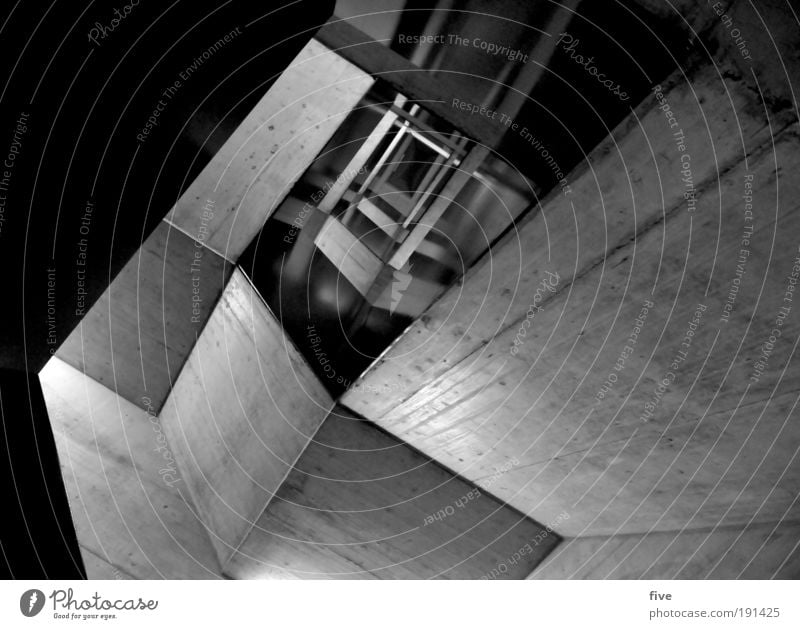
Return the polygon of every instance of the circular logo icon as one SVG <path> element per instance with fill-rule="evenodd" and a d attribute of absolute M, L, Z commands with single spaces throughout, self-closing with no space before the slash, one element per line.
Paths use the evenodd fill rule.
<path fill-rule="evenodd" d="M 45 603 L 45 597 L 42 591 L 34 588 L 23 593 L 20 599 L 20 609 L 23 615 L 27 617 L 32 617 L 37 615 L 42 609 Z"/>

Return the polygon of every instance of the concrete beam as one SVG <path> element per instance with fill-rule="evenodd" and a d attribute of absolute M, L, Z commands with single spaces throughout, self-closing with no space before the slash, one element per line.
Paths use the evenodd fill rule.
<path fill-rule="evenodd" d="M 373 40 L 364 33 L 347 22 L 334 16 L 317 34 L 316 38 L 328 47 L 368 73 L 391 84 L 396 90 L 446 121 L 471 138 L 489 146 L 496 146 L 505 131 L 478 116 L 473 116 L 450 105 L 453 95 L 461 92 L 458 85 L 445 75 L 434 76 L 428 71 L 422 69 L 386 46 Z"/>
<path fill-rule="evenodd" d="M 86 310 L 83 321 L 57 351 L 58 357 L 143 409 L 152 408 L 158 413 L 232 272 L 232 265 L 198 241 L 162 221 L 97 302 Z"/>
<path fill-rule="evenodd" d="M 539 208 L 501 241 L 466 274 L 462 285 L 453 286 L 396 342 L 393 351 L 373 366 L 369 376 L 369 384 L 393 384 L 396 395 L 368 394 L 383 388 L 372 388 L 343 397 L 345 404 L 367 417 L 376 420 L 427 383 L 484 346 L 489 339 L 523 319 L 538 285 L 551 272 L 560 275 L 562 288 L 604 260 L 611 253 L 649 229 L 667 213 L 685 205 L 680 156 L 669 124 L 654 95 L 615 129 L 611 137 L 591 152 L 588 161 L 564 179 L 564 184 L 543 199 Z M 663 88 L 668 106 L 689 141 L 694 186 L 713 185 L 717 175 L 744 159 L 744 150 L 750 153 L 769 141 L 770 134 L 787 126 L 792 118 L 778 117 L 769 128 L 757 95 L 745 85 L 732 79 L 719 79 L 716 68 L 706 64 L 690 74 L 688 82 L 675 75 Z"/>
<path fill-rule="evenodd" d="M 183 195 L 168 216 L 168 220 L 195 237 L 227 259 L 235 262 L 283 200 L 293 185 L 311 164 L 345 118 L 375 82 L 370 76 L 314 39 L 298 55 Z"/>

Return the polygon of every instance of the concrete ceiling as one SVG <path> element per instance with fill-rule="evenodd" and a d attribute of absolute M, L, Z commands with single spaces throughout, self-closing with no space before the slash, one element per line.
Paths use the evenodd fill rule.
<path fill-rule="evenodd" d="M 519 461 L 491 487 L 498 497 L 567 536 L 602 536 L 797 520 L 796 488 L 800 479 L 796 409 L 800 368 L 794 352 L 800 326 L 795 312 L 779 310 L 792 305 L 792 275 L 797 270 L 800 191 L 791 173 L 798 169 L 797 112 L 788 100 L 762 93 L 752 75 L 739 75 L 738 50 L 724 49 L 714 58 L 699 54 L 662 83 L 661 95 L 648 96 L 568 178 L 571 192 L 554 191 L 475 268 L 411 326 L 341 402 L 480 486 L 495 468 L 514 459 Z M 789 76 L 778 66 L 764 81 L 790 94 Z M 763 372 L 755 367 L 764 347 L 769 357 Z M 572 517 L 554 524 L 564 511 Z"/>
<path fill-rule="evenodd" d="M 800 183 L 792 176 L 800 166 L 800 137 L 786 66 L 758 64 L 764 75 L 744 73 L 735 49 L 706 50 L 713 43 L 730 45 L 716 20 L 690 10 L 704 37 L 683 68 L 663 80 L 660 93 L 644 98 L 568 178 L 568 187 L 553 190 L 397 340 L 340 401 L 368 421 L 328 414 L 334 403 L 245 276 L 225 263 L 234 261 L 335 130 L 325 113 L 343 116 L 371 86 L 371 77 L 315 42 L 311 45 L 334 66 L 316 70 L 260 103 L 279 110 L 327 78 L 332 88 L 307 112 L 266 134 L 283 145 L 305 128 L 320 131 L 281 167 L 269 163 L 273 144 L 259 141 L 252 154 L 223 148 L 116 281 L 63 349 L 63 357 L 90 375 L 91 403 L 46 382 L 85 382 L 70 366 L 54 361 L 43 376 L 49 411 L 65 437 L 57 442 L 61 453 L 73 452 L 68 493 L 73 505 L 91 505 L 76 520 L 81 547 L 97 574 L 160 575 L 162 564 L 129 549 L 142 542 L 179 576 L 259 577 L 358 574 L 395 577 L 447 575 L 478 579 L 509 563 L 531 539 L 549 539 L 508 574 L 524 578 L 565 538 L 538 575 L 566 576 L 792 575 L 798 569 L 791 545 L 797 530 L 800 369 L 795 353 L 800 327 L 792 289 L 800 267 Z M 119 449 L 127 424 L 150 421 L 135 405 L 157 414 L 186 489 L 166 491 L 155 460 L 138 457 L 149 441 L 139 423 L 133 431 L 133 452 Z M 191 276 L 184 264 L 201 245 L 207 250 L 211 279 L 199 329 L 167 327 L 191 307 Z M 208 226 L 210 243 L 196 236 L 204 198 L 223 172 L 219 212 Z M 474 489 L 482 499 L 426 531 L 424 517 Z M 241 144 L 267 121 L 257 107 L 231 142 Z M 95 481 L 109 468 L 111 501 L 124 497 L 115 515 L 96 508 L 110 499 Z M 101 407 L 102 429 L 89 433 L 80 416 L 93 407 Z M 747 555 L 763 550 L 771 562 L 744 572 Z M 112 348 L 117 338 L 129 356 L 119 371 Z M 106 547 L 91 526 L 96 520 L 117 544 Z M 158 549 L 155 521 L 169 533 L 164 555 Z M 785 54 L 792 39 L 781 30 L 773 46 Z M 671 547 L 679 550 L 682 565 L 662 559 Z M 149 310 L 144 317 L 127 317 L 135 306 Z M 700 548 L 701 564 L 686 565 Z M 737 3 L 737 20 L 750 15 Z M 481 126 L 489 138 L 503 133 Z"/>

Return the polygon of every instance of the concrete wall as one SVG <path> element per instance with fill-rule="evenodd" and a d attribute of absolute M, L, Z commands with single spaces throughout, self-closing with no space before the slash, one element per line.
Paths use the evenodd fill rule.
<path fill-rule="evenodd" d="M 523 579 L 558 543 L 561 538 L 456 476 L 389 435 L 338 406 L 324 422 L 225 570 L 233 578 L 438 579 Z"/>
<path fill-rule="evenodd" d="M 796 419 L 800 365 L 795 353 L 800 321 L 792 291 L 799 267 L 800 187 L 792 174 L 800 167 L 800 141 L 784 57 L 793 60 L 789 40 L 779 38 L 760 50 L 759 69 L 773 68 L 768 76 L 744 70 L 713 13 L 707 18 L 693 56 L 635 109 L 568 179 L 571 192 L 552 192 L 528 219 L 415 323 L 342 399 L 345 404 L 480 486 L 508 461 L 519 460 L 491 488 L 501 499 L 568 537 L 595 537 L 732 527 L 797 519 L 798 447 L 800 440 Z M 756 17 L 746 24 L 758 31 Z"/>
<path fill-rule="evenodd" d="M 185 480 L 178 471 L 162 427 L 153 411 L 146 412 L 64 362 L 54 357 L 41 373 L 42 386 L 58 450 L 58 457 L 82 554 L 89 579 L 220 579 L 221 572 L 210 538 L 193 508 Z"/>
<path fill-rule="evenodd" d="M 208 528 L 220 561 L 223 566 L 246 536 L 332 407 L 331 398 L 283 331 L 279 323 L 241 272 L 236 270 L 190 355 L 160 415 L 167 438 L 200 518 Z"/>
<path fill-rule="evenodd" d="M 539 579 L 797 579 L 800 575 L 800 524 L 788 521 L 784 523 L 771 523 L 742 527 L 679 531 L 626 536 L 573 538 L 567 540 L 535 570 L 529 578 Z"/>

